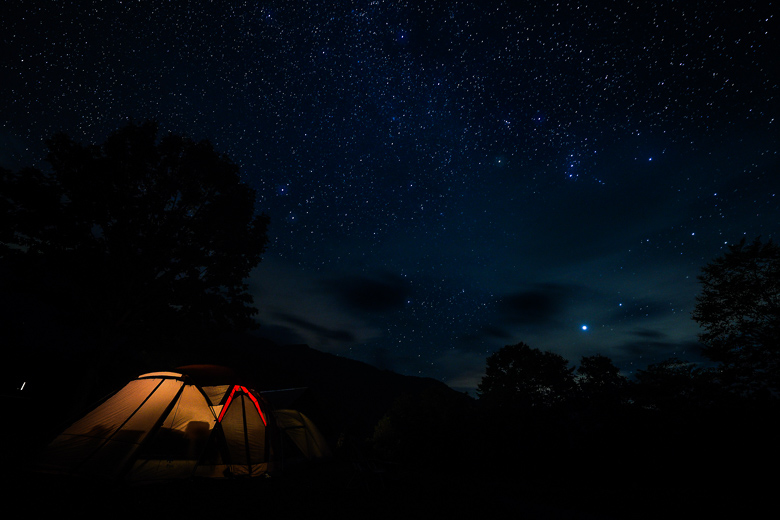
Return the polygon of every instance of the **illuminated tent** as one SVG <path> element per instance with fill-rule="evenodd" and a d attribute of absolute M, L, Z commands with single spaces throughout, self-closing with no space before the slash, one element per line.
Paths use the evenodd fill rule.
<path fill-rule="evenodd" d="M 278 431 L 269 406 L 259 393 L 235 382 L 235 377 L 225 368 L 208 366 L 181 367 L 175 372 L 158 372 L 141 375 L 64 431 L 45 450 L 40 470 L 49 472 L 132 481 L 151 481 L 198 477 L 222 478 L 227 477 L 253 477 L 272 473 L 280 465 L 276 460 L 279 442 Z"/>

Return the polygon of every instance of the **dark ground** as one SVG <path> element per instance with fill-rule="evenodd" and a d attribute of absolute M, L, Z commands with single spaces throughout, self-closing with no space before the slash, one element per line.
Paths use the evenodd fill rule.
<path fill-rule="evenodd" d="M 20 515 L 31 518 L 129 518 L 136 514 L 144 518 L 180 518 L 239 517 L 302 519 L 325 517 L 345 519 L 410 518 L 482 518 L 602 520 L 729 517 L 740 518 L 765 518 L 764 508 L 773 506 L 777 496 L 777 454 L 767 453 L 765 440 L 758 443 L 761 449 L 752 449 L 745 443 L 734 443 L 730 456 L 710 455 L 711 450 L 681 451 L 670 455 L 665 447 L 654 452 L 643 449 L 641 459 L 633 452 L 619 459 L 605 459 L 598 454 L 553 462 L 542 454 L 533 467 L 508 457 L 475 466 L 473 456 L 450 461 L 448 467 L 374 466 L 375 471 L 341 456 L 318 466 L 299 468 L 274 477 L 243 480 L 196 480 L 144 486 L 88 482 L 29 472 L 38 446 L 45 437 L 37 430 L 34 418 L 39 416 L 47 403 L 35 401 L 5 416 L 0 460 L 3 469 L 0 487 L 6 511 L 21 509 Z"/>
<path fill-rule="evenodd" d="M 465 474 L 461 477 L 431 476 L 358 476 L 348 467 L 331 466 L 303 475 L 241 481 L 192 481 L 169 484 L 135 486 L 96 484 L 38 476 L 28 476 L 4 487 L 14 504 L 22 505 L 25 516 L 46 518 L 74 515 L 81 518 L 105 518 L 139 515 L 145 517 L 207 518 L 213 515 L 221 517 L 297 518 L 506 518 L 553 519 L 606 519 L 619 517 L 570 509 L 566 504 L 555 505 L 527 496 L 532 490 L 519 488 L 518 483 L 508 480 L 498 483 L 487 480 L 480 481 L 478 476 Z"/>
<path fill-rule="evenodd" d="M 731 417 L 729 429 L 723 429 L 725 419 L 699 424 L 686 440 L 679 421 L 660 425 L 650 422 L 641 427 L 617 429 L 599 443 L 561 451 L 557 458 L 536 441 L 521 443 L 513 436 L 498 442 L 501 425 L 481 426 L 480 441 L 428 447 L 446 455 L 447 467 L 417 464 L 379 466 L 382 472 L 360 471 L 349 456 L 274 477 L 245 480 L 204 480 L 142 486 L 86 482 L 30 473 L 36 451 L 62 429 L 57 413 L 69 394 L 55 386 L 53 390 L 32 394 L 23 399 L 18 395 L 3 395 L 4 413 L 0 423 L 0 462 L 3 468 L 0 486 L 5 511 L 21 511 L 5 518 L 132 518 L 184 518 L 237 517 L 298 519 L 319 518 L 359 519 L 400 518 L 482 518 L 602 520 L 692 518 L 764 518 L 766 508 L 774 509 L 778 491 L 775 407 L 749 422 L 750 415 Z M 378 380 L 377 386 L 393 388 L 389 376 L 372 369 L 364 380 Z M 345 403 L 344 410 L 365 410 L 334 390 L 331 400 Z M 468 439 L 460 422 L 454 437 Z M 368 414 L 367 425 L 373 425 L 377 414 Z M 377 392 L 365 391 L 358 394 L 376 398 Z M 335 368 L 322 372 L 342 374 Z M 526 423 L 518 432 L 529 430 Z M 560 445 L 554 438 L 549 446 Z M 360 389 L 370 384 L 362 380 Z M 326 390 L 338 385 L 322 385 Z"/>
<path fill-rule="evenodd" d="M 3 490 L 5 506 L 21 507 L 25 518 L 51 518 L 74 516 L 80 518 L 114 518 L 118 517 L 167 518 L 251 517 L 262 518 L 468 518 L 565 519 L 589 520 L 722 517 L 757 518 L 763 504 L 774 497 L 759 490 L 737 486 L 730 489 L 705 489 L 695 482 L 673 488 L 660 482 L 630 481 L 605 487 L 589 475 L 582 475 L 577 486 L 570 480 L 566 482 L 542 481 L 532 482 L 508 468 L 505 475 L 487 475 L 476 473 L 467 467 L 446 474 L 434 471 L 409 472 L 388 466 L 382 473 L 360 472 L 350 463 L 335 461 L 276 477 L 244 480 L 196 480 L 165 484 L 136 486 L 93 483 L 7 470 Z"/>

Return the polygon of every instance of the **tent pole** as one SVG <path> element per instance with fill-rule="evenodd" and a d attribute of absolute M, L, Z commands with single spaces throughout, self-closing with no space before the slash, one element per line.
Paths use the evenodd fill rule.
<path fill-rule="evenodd" d="M 242 404 L 242 410 L 245 445 L 246 457 L 248 469 L 248 476 L 252 476 L 252 468 L 251 453 L 250 448 L 246 414 L 246 403 L 247 397 L 243 395 L 241 400 Z"/>
<path fill-rule="evenodd" d="M 177 404 L 182 393 L 187 383 L 180 379 L 181 385 L 174 397 L 166 407 L 163 412 L 144 438 L 142 442 L 137 447 L 136 451 L 140 451 L 145 444 L 157 433 L 175 405 Z M 121 474 L 128 474 L 132 466 L 132 460 L 126 463 L 126 467 L 122 470 Z"/>
<path fill-rule="evenodd" d="M 107 438 L 97 447 L 94 450 L 90 455 L 86 457 L 73 469 L 72 474 L 76 474 L 79 468 L 81 467 L 100 451 L 127 423 L 146 403 L 162 384 L 162 379 L 134 411 L 123 422 L 112 434 L 111 436 Z"/>

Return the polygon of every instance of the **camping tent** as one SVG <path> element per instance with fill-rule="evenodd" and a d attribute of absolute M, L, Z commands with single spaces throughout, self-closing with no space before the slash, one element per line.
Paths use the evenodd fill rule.
<path fill-rule="evenodd" d="M 238 383 L 230 371 L 221 367 L 191 366 L 177 369 L 173 372 L 155 372 L 141 375 L 56 437 L 44 452 L 40 467 L 43 471 L 135 481 L 165 480 L 192 477 L 222 477 L 241 476 L 252 477 L 271 473 L 278 468 L 276 451 L 279 444 L 279 434 L 269 406 L 259 393 Z"/>
<path fill-rule="evenodd" d="M 283 454 L 286 464 L 304 461 L 314 461 L 331 458 L 331 454 L 327 441 L 313 420 L 312 416 L 322 420 L 319 408 L 315 402 L 310 390 L 306 388 L 294 388 L 282 390 L 264 391 L 260 394 L 267 402 L 271 403 L 276 424 L 281 432 Z"/>
<path fill-rule="evenodd" d="M 298 459 L 311 461 L 329 458 L 331 454 L 327 444 L 314 423 L 302 412 L 295 410 L 274 410 L 273 412 L 277 425 L 283 433 L 283 439 L 291 442 L 295 447 L 294 453 L 300 456 L 293 455 L 291 448 L 285 448 L 285 460 L 289 461 Z"/>

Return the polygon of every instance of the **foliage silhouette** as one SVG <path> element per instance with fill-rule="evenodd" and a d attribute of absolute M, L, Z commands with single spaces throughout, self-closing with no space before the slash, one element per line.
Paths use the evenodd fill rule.
<path fill-rule="evenodd" d="M 715 372 L 711 369 L 701 367 L 694 363 L 676 358 L 671 358 L 662 362 L 648 365 L 645 369 L 637 371 L 636 376 L 637 380 L 634 393 L 637 405 L 647 409 L 676 414 L 681 414 L 712 409 L 723 403 L 723 394 L 715 380 Z"/>
<path fill-rule="evenodd" d="M 267 244 L 268 216 L 256 213 L 254 191 L 240 181 L 238 167 L 208 143 L 170 134 L 158 139 L 158 124 L 147 122 L 139 125 L 131 123 L 111 134 L 102 145 L 80 145 L 62 133 L 48 140 L 50 172 L 27 168 L 18 172 L 2 171 L 3 204 L 9 217 L 0 228 L 0 255 L 5 271 L 22 280 L 13 285 L 18 291 L 32 293 L 42 303 L 63 312 L 68 322 L 91 338 L 110 344 L 124 341 L 147 346 L 190 341 L 205 333 L 254 327 L 252 300 L 245 279 L 259 262 Z"/>
<path fill-rule="evenodd" d="M 475 408 L 464 407 L 463 421 L 477 421 L 480 427 L 458 428 L 458 407 L 445 407 L 442 402 L 407 401 L 399 405 L 376 426 L 375 447 L 394 450 L 396 458 L 460 461 L 484 475 L 504 475 L 510 470 L 514 484 L 557 502 L 566 494 L 579 506 L 621 515 L 640 506 L 647 518 L 656 517 L 681 504 L 686 495 L 689 512 L 699 514 L 702 503 L 709 503 L 713 496 L 748 497 L 739 504 L 749 503 L 759 497 L 764 478 L 755 463 L 762 461 L 774 466 L 772 424 L 780 406 L 778 399 L 755 399 L 777 395 L 780 316 L 780 247 L 757 240 L 750 244 L 740 243 L 702 269 L 702 290 L 693 317 L 705 329 L 701 336 L 707 357 L 720 364 L 714 368 L 674 358 L 637 370 L 635 380 L 626 379 L 608 356 L 583 356 L 575 376 L 564 357 L 532 348 L 524 343 L 505 346 L 488 357 Z M 444 410 L 449 410 L 449 421 L 431 421 Z M 458 446 L 468 446 L 469 461 Z M 452 425 L 448 428 L 435 429 L 429 425 Z M 632 465 L 635 471 L 619 470 Z"/>
<path fill-rule="evenodd" d="M 573 367 L 569 367 L 566 359 L 557 354 L 532 348 L 522 342 L 517 344 L 505 346 L 487 358 L 486 373 L 479 384 L 477 390 L 481 400 L 492 405 L 531 408 L 547 408 L 562 404 L 572 397 L 575 387 Z"/>
<path fill-rule="evenodd" d="M 702 274 L 698 277 L 702 287 L 692 317 L 704 330 L 699 336 L 704 346 L 703 353 L 712 360 L 719 363 L 719 376 L 723 384 L 739 394 L 748 396 L 773 395 L 777 397 L 780 390 L 780 246 L 770 241 L 764 243 L 758 238 L 748 245 L 744 239 L 736 245 L 731 245 L 725 253 L 702 268 Z"/>
<path fill-rule="evenodd" d="M 583 356 L 577 371 L 577 384 L 580 396 L 586 402 L 592 405 L 602 407 L 611 407 L 623 404 L 627 401 L 630 384 L 628 379 L 620 373 L 619 367 L 615 366 L 611 359 L 602 355 L 598 354 L 591 356 Z"/>

